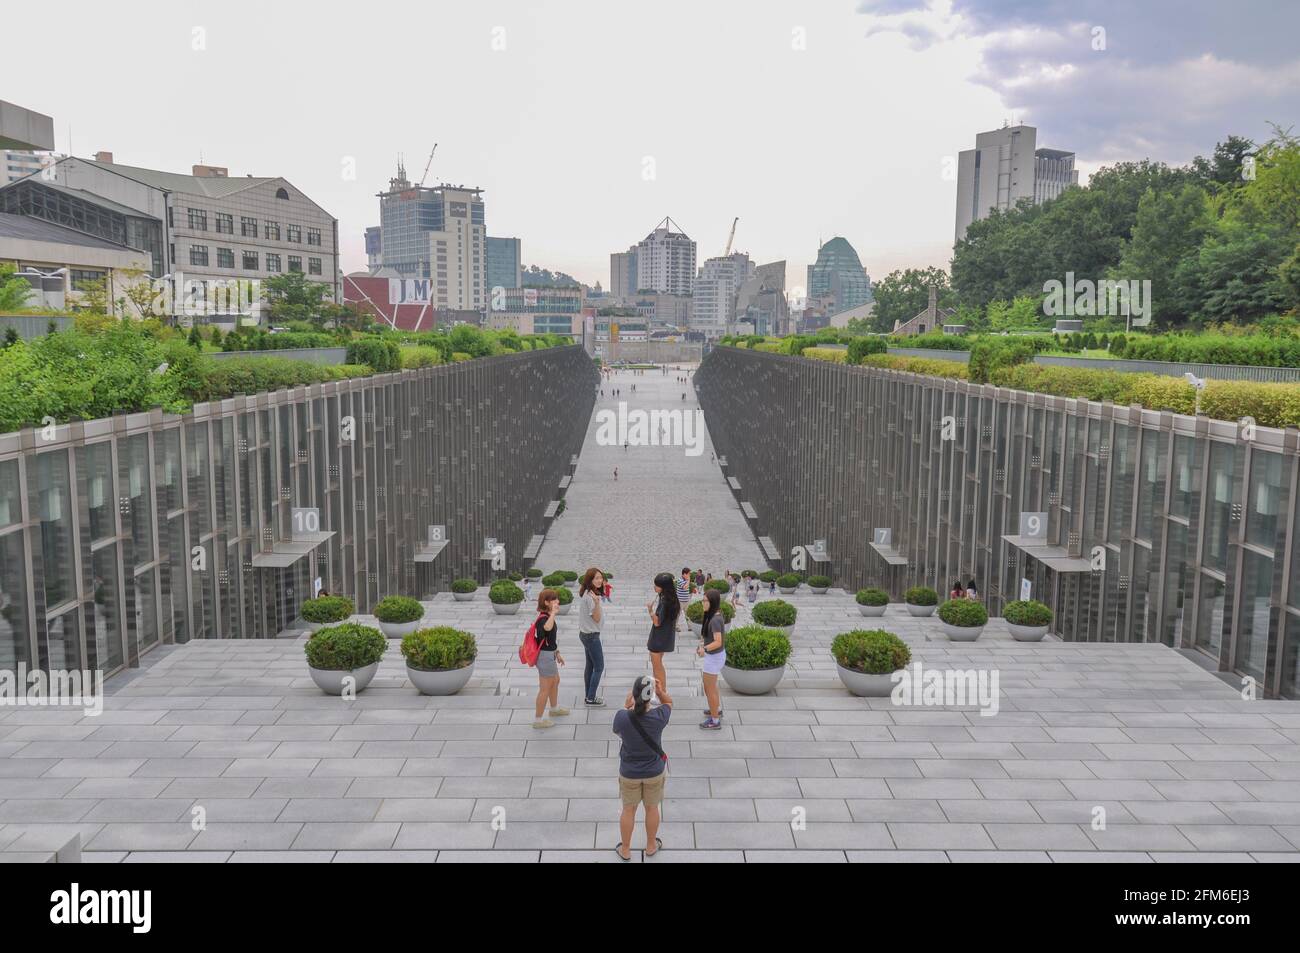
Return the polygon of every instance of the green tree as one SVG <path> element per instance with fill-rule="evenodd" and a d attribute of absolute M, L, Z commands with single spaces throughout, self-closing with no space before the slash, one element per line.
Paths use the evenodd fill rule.
<path fill-rule="evenodd" d="M 1141 199 L 1132 235 L 1110 277 L 1119 280 L 1151 280 L 1151 299 L 1148 306 L 1157 325 L 1168 327 L 1184 323 L 1197 308 L 1195 287 L 1188 287 L 1186 268 L 1180 276 L 1179 264 L 1194 256 L 1213 225 L 1213 215 L 1207 194 L 1199 185 L 1187 184 L 1177 191 L 1158 192 L 1150 188 Z"/>
<path fill-rule="evenodd" d="M 17 266 L 9 263 L 0 263 L 0 313 L 13 313 L 27 310 L 29 298 L 32 290 L 30 284 L 24 279 L 17 277 Z"/>
<path fill-rule="evenodd" d="M 870 320 L 873 330 L 889 333 L 893 331 L 896 321 L 905 322 L 927 307 L 930 286 L 938 286 L 939 306 L 949 306 L 954 303 L 947 273 L 938 267 L 912 268 L 892 272 L 873 286 L 876 305 Z"/>
<path fill-rule="evenodd" d="M 326 321 L 325 312 L 326 300 L 332 289 L 324 283 L 311 280 L 302 272 L 288 272 L 273 276 L 264 282 L 269 319 L 272 324 L 285 324 L 291 321 L 307 321 L 317 327 L 322 327 Z"/>

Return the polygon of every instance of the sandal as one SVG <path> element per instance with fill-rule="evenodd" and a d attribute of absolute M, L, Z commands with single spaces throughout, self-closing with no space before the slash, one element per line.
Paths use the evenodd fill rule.
<path fill-rule="evenodd" d="M 645 851 L 643 855 L 647 858 L 657 855 L 660 850 L 662 850 L 663 844 L 662 839 L 658 837 L 655 838 L 656 846 L 654 852 Z"/>
<path fill-rule="evenodd" d="M 627 857 L 622 854 L 623 843 L 619 842 L 615 848 L 616 853 L 623 862 L 630 862 L 631 858 L 630 851 Z"/>

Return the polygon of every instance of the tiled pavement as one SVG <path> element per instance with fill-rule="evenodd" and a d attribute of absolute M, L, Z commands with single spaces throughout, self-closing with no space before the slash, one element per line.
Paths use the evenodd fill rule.
<path fill-rule="evenodd" d="M 1163 645 L 1016 644 L 995 619 L 977 644 L 948 643 L 933 620 L 916 620 L 894 605 L 884 620 L 863 620 L 844 591 L 819 596 L 803 591 L 789 598 L 800 610 L 789 668 L 776 693 L 756 698 L 724 693 L 724 728 L 701 732 L 697 663 L 687 634 L 667 664 L 678 705 L 665 738 L 670 761 L 661 855 L 651 861 L 1279 861 L 1300 859 L 1300 702 L 1244 701 L 1233 687 Z M 102 716 L 66 709 L 0 708 L 0 852 L 48 851 L 80 833 L 87 861 L 193 860 L 222 862 L 426 860 L 615 861 L 617 744 L 608 727 L 614 708 L 587 710 L 579 704 L 582 657 L 571 614 L 561 619 L 561 649 L 568 657 L 560 693 L 573 712 L 545 733 L 530 728 L 535 677 L 513 657 L 529 615 L 497 616 L 482 594 L 461 604 L 444 594 L 427 604 L 426 620 L 472 630 L 481 646 L 473 680 L 458 697 L 424 698 L 409 685 L 395 642 L 370 687 L 351 702 L 321 695 L 306 672 L 301 639 L 201 641 L 151 652 L 143 669 L 112 680 Z M 607 607 L 605 695 L 615 704 L 647 665 L 644 576 L 669 558 L 588 507 L 581 467 L 570 507 L 542 558 L 547 569 L 598 561 L 624 581 Z M 835 633 L 870 624 L 898 632 L 923 667 L 997 672 L 999 712 L 991 717 L 970 706 L 906 706 L 852 697 L 840 685 L 828 647 Z M 701 465 L 680 508 L 665 499 L 682 477 L 647 480 L 610 506 L 674 514 L 685 563 L 739 569 L 746 559 L 744 527 L 716 468 Z M 667 473 L 682 465 L 644 450 L 639 461 Z M 565 533 L 577 526 L 598 527 L 594 539 Z"/>

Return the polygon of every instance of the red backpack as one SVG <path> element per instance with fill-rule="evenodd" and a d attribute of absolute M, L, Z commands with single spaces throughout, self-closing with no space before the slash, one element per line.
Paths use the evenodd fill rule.
<path fill-rule="evenodd" d="M 530 667 L 535 667 L 540 651 L 540 642 L 537 637 L 537 620 L 535 620 L 526 633 L 518 652 L 520 663 Z"/>

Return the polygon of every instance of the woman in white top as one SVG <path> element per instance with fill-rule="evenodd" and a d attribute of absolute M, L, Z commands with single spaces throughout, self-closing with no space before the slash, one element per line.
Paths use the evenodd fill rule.
<path fill-rule="evenodd" d="M 584 704 L 588 707 L 603 707 L 605 702 L 596 694 L 604 669 L 603 649 L 600 632 L 602 617 L 601 601 L 605 594 L 606 580 L 600 569 L 591 566 L 583 575 L 578 587 L 579 605 L 579 637 L 585 651 L 584 682 Z"/>

